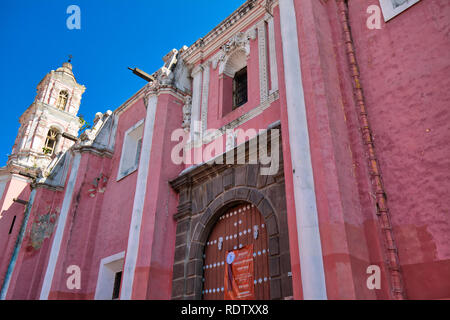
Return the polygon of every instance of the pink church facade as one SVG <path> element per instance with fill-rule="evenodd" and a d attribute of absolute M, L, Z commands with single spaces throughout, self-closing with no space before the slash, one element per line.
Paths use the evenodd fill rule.
<path fill-rule="evenodd" d="M 219 25 L 189 47 L 171 51 L 163 59 L 165 65 L 151 76 L 151 81 L 115 110 L 97 114 L 92 127 L 78 136 L 78 112 L 85 87 L 77 83 L 70 63 L 48 74 L 38 86 L 37 98 L 22 116 L 20 130 L 7 165 L 0 169 L 0 277 L 1 299 L 223 299 L 225 255 L 252 243 L 254 250 L 254 298 L 275 299 L 450 299 L 450 148 L 449 90 L 450 84 L 450 2 L 443 0 L 421 0 L 374 29 L 368 27 L 368 6 L 379 7 L 380 1 L 308 0 L 252 0 L 247 1 Z M 245 216 L 251 211 L 258 222 Z"/>

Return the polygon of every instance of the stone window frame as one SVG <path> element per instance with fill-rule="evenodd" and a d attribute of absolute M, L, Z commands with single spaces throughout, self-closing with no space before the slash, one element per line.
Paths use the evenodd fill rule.
<path fill-rule="evenodd" d="M 116 254 L 103 258 L 100 262 L 99 271 L 97 279 L 94 300 L 113 300 L 113 293 L 115 281 L 116 273 L 121 271 L 123 272 L 125 256 L 125 250 Z M 120 291 L 119 296 L 120 298 Z"/>
<path fill-rule="evenodd" d="M 131 174 L 137 170 L 139 166 L 139 157 L 141 153 L 140 149 L 142 146 L 143 137 L 144 129 L 144 119 L 142 119 L 136 123 L 125 132 L 122 145 L 121 156 L 116 181 L 120 180 Z M 134 159 L 129 158 L 129 154 L 128 151 L 131 151 L 130 148 L 135 145 L 136 150 Z M 132 137 L 136 130 L 142 130 L 140 137 Z"/>
<path fill-rule="evenodd" d="M 44 142 L 44 145 L 42 149 L 43 153 L 49 156 L 50 156 L 54 155 L 59 141 L 59 137 L 61 133 L 61 132 L 58 128 L 51 126 L 47 132 L 46 138 Z M 51 141 L 53 141 L 53 144 L 50 148 L 49 143 Z"/>
<path fill-rule="evenodd" d="M 250 53 L 249 49 L 245 49 L 242 45 L 237 47 L 225 55 L 222 65 L 219 68 L 219 90 L 223 92 L 219 95 L 221 98 L 219 102 L 219 117 L 223 118 L 230 113 L 241 107 L 244 107 L 248 102 L 248 82 L 249 74 L 252 70 L 248 69 L 248 60 L 250 57 Z M 246 69 L 247 85 L 247 98 L 245 102 L 237 106 L 235 103 L 235 75 L 244 69 Z"/>

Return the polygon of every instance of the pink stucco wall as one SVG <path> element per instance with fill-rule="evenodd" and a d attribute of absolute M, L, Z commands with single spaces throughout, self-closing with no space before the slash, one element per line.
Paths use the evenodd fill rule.
<path fill-rule="evenodd" d="M 5 189 L 1 198 L 0 228 L 0 284 L 4 281 L 9 263 L 13 253 L 16 242 L 24 217 L 25 205 L 17 202 L 14 202 L 13 199 L 18 199 L 28 201 L 31 192 L 27 183 L 14 177 L 12 177 L 6 184 Z M 14 225 L 12 226 L 13 221 L 14 221 Z"/>
<path fill-rule="evenodd" d="M 449 101 L 448 88 L 449 54 L 448 42 L 443 40 L 448 32 L 448 3 L 443 1 L 431 1 L 417 5 L 388 23 L 382 25 L 382 30 L 370 30 L 366 28 L 367 6 L 378 2 L 352 1 L 350 5 L 350 17 L 371 123 L 393 220 L 407 298 L 447 298 L 449 281 L 441 281 L 450 274 L 448 264 L 448 238 L 449 220 L 446 212 L 449 187 L 444 173 L 448 163 L 448 148 L 444 147 L 448 136 L 449 122 L 445 112 Z M 352 88 L 336 2 L 295 1 L 299 45 L 309 133 L 328 298 L 332 299 L 351 298 L 389 298 L 389 277 L 383 261 L 383 240 L 375 214 L 376 208 L 371 192 L 366 156 L 359 131 L 358 117 L 352 94 Z M 301 289 L 298 285 L 301 273 L 298 267 L 296 231 L 293 227 L 290 231 L 294 292 L 294 298 L 301 298 Z M 366 286 L 366 267 L 372 264 L 380 265 L 382 270 L 382 289 L 371 293 Z M 290 226 L 295 226 L 292 187 L 292 180 L 288 173 L 286 177 L 286 188 Z M 285 173 L 291 170 L 286 128 L 283 132 L 284 137 Z M 284 104 L 284 74 L 279 73 L 282 108 Z M 282 111 L 282 124 L 287 125 L 286 113 Z"/>
<path fill-rule="evenodd" d="M 138 257 L 134 277 L 132 299 L 171 299 L 171 285 L 175 244 L 176 225 L 173 216 L 176 212 L 178 203 L 178 197 L 167 182 L 177 176 L 183 168 L 183 164 L 175 164 L 171 158 L 172 150 L 178 142 L 169 140 L 173 131 L 179 128 L 182 121 L 182 110 L 183 100 L 169 93 L 161 93 L 158 97 L 150 158 L 146 195 L 146 199 L 144 205 L 142 223 L 140 233 Z"/>
<path fill-rule="evenodd" d="M 51 214 L 55 214 L 58 218 L 63 198 L 63 192 L 57 192 L 39 187 L 36 191 L 35 200 L 32 205 L 26 230 L 19 255 L 17 259 L 16 266 L 13 272 L 7 298 L 16 299 L 38 299 L 50 250 L 52 237 L 47 238 L 37 234 L 33 227 L 37 225 L 41 216 Z"/>
<path fill-rule="evenodd" d="M 450 44 L 449 40 L 450 20 L 450 2 L 445 0 L 421 1 L 387 23 L 382 23 L 382 30 L 368 30 L 365 26 L 365 10 L 369 4 L 377 4 L 375 0 L 365 1 L 351 1 L 350 17 L 367 105 L 386 191 L 404 279 L 407 298 L 415 299 L 441 299 L 450 297 L 450 221 L 449 217 L 450 181 L 450 149 L 448 143 L 450 136 L 450 114 L 448 110 L 450 103 Z"/>
<path fill-rule="evenodd" d="M 366 27 L 367 7 L 372 4 L 379 4 L 377 0 L 349 0 L 350 21 L 369 117 L 388 201 L 407 299 L 450 299 L 450 223 L 449 214 L 450 184 L 450 150 L 448 146 L 450 135 L 450 117 L 447 109 L 450 103 L 450 45 L 448 40 L 450 3 L 445 0 L 422 1 L 382 26 L 381 30 L 370 30 Z M 384 249 L 369 175 L 366 150 L 361 138 L 358 112 L 353 96 L 352 81 L 342 36 L 342 27 L 336 1 L 295 0 L 295 5 L 305 101 L 327 293 L 329 299 L 385 299 L 390 297 L 389 276 L 384 259 Z M 126 250 L 139 169 L 117 181 L 125 131 L 147 116 L 144 102 L 141 97 L 120 112 L 113 157 L 103 156 L 87 151 L 82 152 L 81 159 L 49 299 L 94 299 L 101 259 Z M 183 93 L 167 90 L 159 93 L 150 156 L 149 171 L 132 293 L 133 299 L 170 299 L 176 228 L 173 216 L 177 212 L 178 196 L 167 183 L 192 164 L 174 164 L 171 153 L 178 141 L 171 141 L 171 133 L 182 124 Z M 279 98 L 260 114 L 234 129 L 264 129 L 277 120 L 281 120 L 289 241 L 294 299 L 303 299 L 293 183 L 279 7 L 273 8 L 279 85 Z M 51 213 L 59 214 L 66 191 L 38 187 L 24 240 L 11 281 L 7 299 L 38 299 L 53 239 L 53 233 L 37 245 L 33 227 L 41 216 Z M 248 103 L 224 115 L 221 109 L 224 90 L 218 68 L 210 70 L 207 127 L 211 129 L 218 129 L 258 106 L 260 102 L 258 38 L 250 41 L 250 55 L 248 59 Z M 12 202 L 13 196 L 27 201 L 31 191 L 28 185 L 17 181 L 5 188 L 0 225 L 0 280 L 3 281 L 23 217 L 24 205 Z M 77 264 L 81 269 L 81 290 L 69 290 L 66 286 L 66 267 Z M 369 290 L 366 285 L 368 265 L 380 265 L 382 272 L 381 290 Z M 95 179 L 106 178 L 105 191 L 92 193 Z M 12 235 L 7 235 L 13 215 L 17 216 Z M 217 140 L 225 147 L 225 135 Z M 215 153 L 200 161 L 204 162 L 219 154 Z"/>
<path fill-rule="evenodd" d="M 67 249 L 60 253 L 56 269 L 50 298 L 59 299 L 94 299 L 101 259 L 125 251 L 128 235 L 137 177 L 137 170 L 116 182 L 122 151 L 124 134 L 127 130 L 145 117 L 145 107 L 142 100 L 138 100 L 120 114 L 117 129 L 114 154 L 111 159 L 88 153 L 83 153 L 78 174 L 77 182 L 73 194 L 73 202 L 71 206 L 71 213 L 72 221 L 68 220 L 63 241 L 63 247 Z M 65 271 L 69 265 L 80 265 L 82 276 L 80 290 L 69 290 L 66 286 L 66 280 L 68 276 Z M 89 190 L 93 188 L 92 181 L 102 175 L 108 179 L 104 193 L 99 192 L 92 198 Z"/>

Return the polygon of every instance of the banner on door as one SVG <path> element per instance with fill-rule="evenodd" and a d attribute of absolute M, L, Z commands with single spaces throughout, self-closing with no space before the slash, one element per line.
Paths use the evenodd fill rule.
<path fill-rule="evenodd" d="M 253 253 L 253 243 L 240 249 L 227 252 L 224 284 L 224 298 L 227 300 L 254 300 L 254 276 Z"/>

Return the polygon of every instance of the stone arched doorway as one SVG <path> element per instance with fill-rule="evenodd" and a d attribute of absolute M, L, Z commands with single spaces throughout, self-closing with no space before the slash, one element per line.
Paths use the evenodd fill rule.
<path fill-rule="evenodd" d="M 247 204 L 258 210 L 264 225 L 266 236 L 266 251 L 268 270 L 267 282 L 269 290 L 268 296 L 260 299 L 292 299 L 292 283 L 286 201 L 282 153 L 280 149 L 280 154 L 278 166 L 279 170 L 272 175 L 262 174 L 262 164 L 238 164 L 234 165 L 222 164 L 209 165 L 208 163 L 190 168 L 171 181 L 170 185 L 179 194 L 179 201 L 174 218 L 177 224 L 176 229 L 174 260 L 172 279 L 172 299 L 202 299 L 206 289 L 211 289 L 204 286 L 204 267 L 212 263 L 204 261 L 205 250 L 216 225 L 221 222 L 221 217 L 236 206 Z M 246 142 L 246 157 L 249 157 L 249 143 Z M 264 276 L 258 277 L 256 281 L 264 282 Z M 220 292 L 223 288 L 217 285 L 215 289 L 220 288 Z"/>
<path fill-rule="evenodd" d="M 203 258 L 202 298 L 206 300 L 220 300 L 233 298 L 249 300 L 253 299 L 260 300 L 270 299 L 270 280 L 268 261 L 269 250 L 268 246 L 267 229 L 264 218 L 260 213 L 257 207 L 248 202 L 241 202 L 225 210 L 213 227 L 205 244 Z"/>

